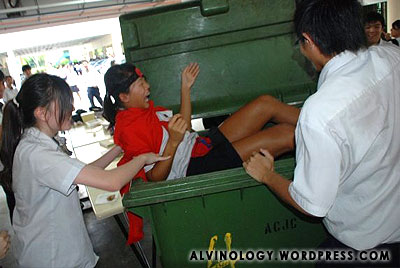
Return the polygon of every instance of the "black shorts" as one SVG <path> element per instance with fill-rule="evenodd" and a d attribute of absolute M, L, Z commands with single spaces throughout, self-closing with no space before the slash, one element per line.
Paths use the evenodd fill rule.
<path fill-rule="evenodd" d="M 191 158 L 186 174 L 188 176 L 207 173 L 211 172 L 239 167 L 241 167 L 243 162 L 239 155 L 228 140 L 220 131 L 217 127 L 216 127 L 209 130 L 205 136 L 210 137 L 213 148 L 205 155 L 201 157 Z"/>

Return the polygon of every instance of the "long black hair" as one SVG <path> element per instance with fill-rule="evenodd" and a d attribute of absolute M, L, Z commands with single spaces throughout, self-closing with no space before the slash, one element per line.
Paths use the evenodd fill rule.
<path fill-rule="evenodd" d="M 139 69 L 132 64 L 128 63 L 125 63 L 120 65 L 115 65 L 109 68 L 104 76 L 104 80 L 106 88 L 106 95 L 104 99 L 104 111 L 103 115 L 110 123 L 110 127 L 113 127 L 115 124 L 115 118 L 118 110 L 124 108 L 119 96 L 120 93 L 129 93 L 130 85 L 143 75 Z"/>
<path fill-rule="evenodd" d="M 41 74 L 36 74 L 28 78 L 23 84 L 17 96 L 6 104 L 3 114 L 2 135 L 1 139 L 0 158 L 4 168 L 0 173 L 0 182 L 6 191 L 12 194 L 12 169 L 14 156 L 16 148 L 25 130 L 30 127 L 35 126 L 36 122 L 34 111 L 37 107 L 45 107 L 47 110 L 52 102 L 57 102 L 59 109 L 59 117 L 56 119 L 60 127 L 63 121 L 67 118 L 73 107 L 73 100 L 72 93 L 67 83 L 59 77 L 43 73 Z"/>
<path fill-rule="evenodd" d="M 365 48 L 367 43 L 362 18 L 362 8 L 360 4 L 357 0 L 305 0 L 301 1 L 297 1 L 297 5 L 294 17 L 295 32 L 300 41 L 304 41 L 303 33 L 308 33 L 311 37 L 313 41 L 324 55 L 333 56 L 347 50 L 355 52 L 361 48 Z"/>

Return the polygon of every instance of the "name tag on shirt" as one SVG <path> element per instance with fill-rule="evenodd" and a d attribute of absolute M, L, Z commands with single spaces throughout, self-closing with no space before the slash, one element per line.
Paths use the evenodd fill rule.
<path fill-rule="evenodd" d="M 160 111 L 156 112 L 157 116 L 160 121 L 164 121 L 169 122 L 170 118 L 172 118 L 173 114 L 172 110 L 166 110 L 164 111 Z"/>

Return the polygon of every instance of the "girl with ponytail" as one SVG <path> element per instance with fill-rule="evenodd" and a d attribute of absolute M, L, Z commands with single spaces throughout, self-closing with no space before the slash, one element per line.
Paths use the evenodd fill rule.
<path fill-rule="evenodd" d="M 156 161 L 167 159 L 151 153 L 139 155 L 124 165 L 112 170 L 103 169 L 121 153 L 121 148 L 116 146 L 103 156 L 92 163 L 87 165 L 66 155 L 59 147 L 53 138 L 59 131 L 70 129 L 73 106 L 73 98 L 69 87 L 65 81 L 58 77 L 46 74 L 36 74 L 26 80 L 16 98 L 6 104 L 4 111 L 3 124 L 3 134 L 1 140 L 0 158 L 4 168 L 0 175 L 1 184 L 6 188 L 8 195 L 15 195 L 15 208 L 10 208 L 13 213 L 13 225 L 16 237 L 16 258 L 20 267 L 94 267 L 99 259 L 94 252 L 83 219 L 76 184 L 82 184 L 110 191 L 118 190 L 130 180 L 133 174 L 137 173 L 145 164 L 150 164 Z"/>
<path fill-rule="evenodd" d="M 217 128 L 210 129 L 206 135 L 201 138 L 196 132 L 191 132 L 191 108 L 190 91 L 200 71 L 198 64 L 192 63 L 185 67 L 181 75 L 181 105 L 179 114 L 172 115 L 172 111 L 162 107 L 157 106 L 149 99 L 150 93 L 150 86 L 141 72 L 137 67 L 129 63 L 114 65 L 107 71 L 104 77 L 107 92 L 104 103 L 104 116 L 114 128 L 114 143 L 123 149 L 124 154 L 118 165 L 122 165 L 134 157 L 143 153 L 153 152 L 165 156 L 171 156 L 171 158 L 151 165 L 147 165 L 131 178 L 141 178 L 146 181 L 159 181 L 180 178 L 187 176 L 242 166 L 243 161 L 249 159 L 255 151 L 265 148 L 273 155 L 277 156 L 294 148 L 294 131 L 299 113 L 299 109 L 285 104 L 270 96 L 261 96 L 243 107 L 227 119 Z M 141 219 L 128 211 L 128 216 L 130 223 L 129 243 L 139 241 L 143 236 Z M 264 125 L 270 120 L 276 123 L 273 127 L 263 130 Z M 130 183 L 121 190 L 122 195 L 130 190 Z"/>

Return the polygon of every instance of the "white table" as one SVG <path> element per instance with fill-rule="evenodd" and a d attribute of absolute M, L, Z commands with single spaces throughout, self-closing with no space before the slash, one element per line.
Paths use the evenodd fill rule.
<path fill-rule="evenodd" d="M 103 131 L 103 126 L 96 126 L 92 128 L 88 128 L 83 125 L 72 127 L 66 134 L 68 143 L 68 146 L 73 151 L 73 156 L 85 163 L 90 163 L 97 159 L 107 152 L 112 146 L 107 148 L 101 145 L 113 143 L 112 138 L 107 131 Z M 86 189 L 87 196 L 88 196 L 95 215 L 97 219 L 102 219 L 122 213 L 125 210 L 122 204 L 122 200 L 120 196 L 115 200 L 106 204 L 96 204 L 95 200 L 98 196 L 109 192 L 92 187 L 82 186 L 79 189 Z M 120 158 L 116 158 L 106 169 L 110 169 L 115 168 Z M 81 197 L 85 197 L 85 193 L 81 193 Z"/>

